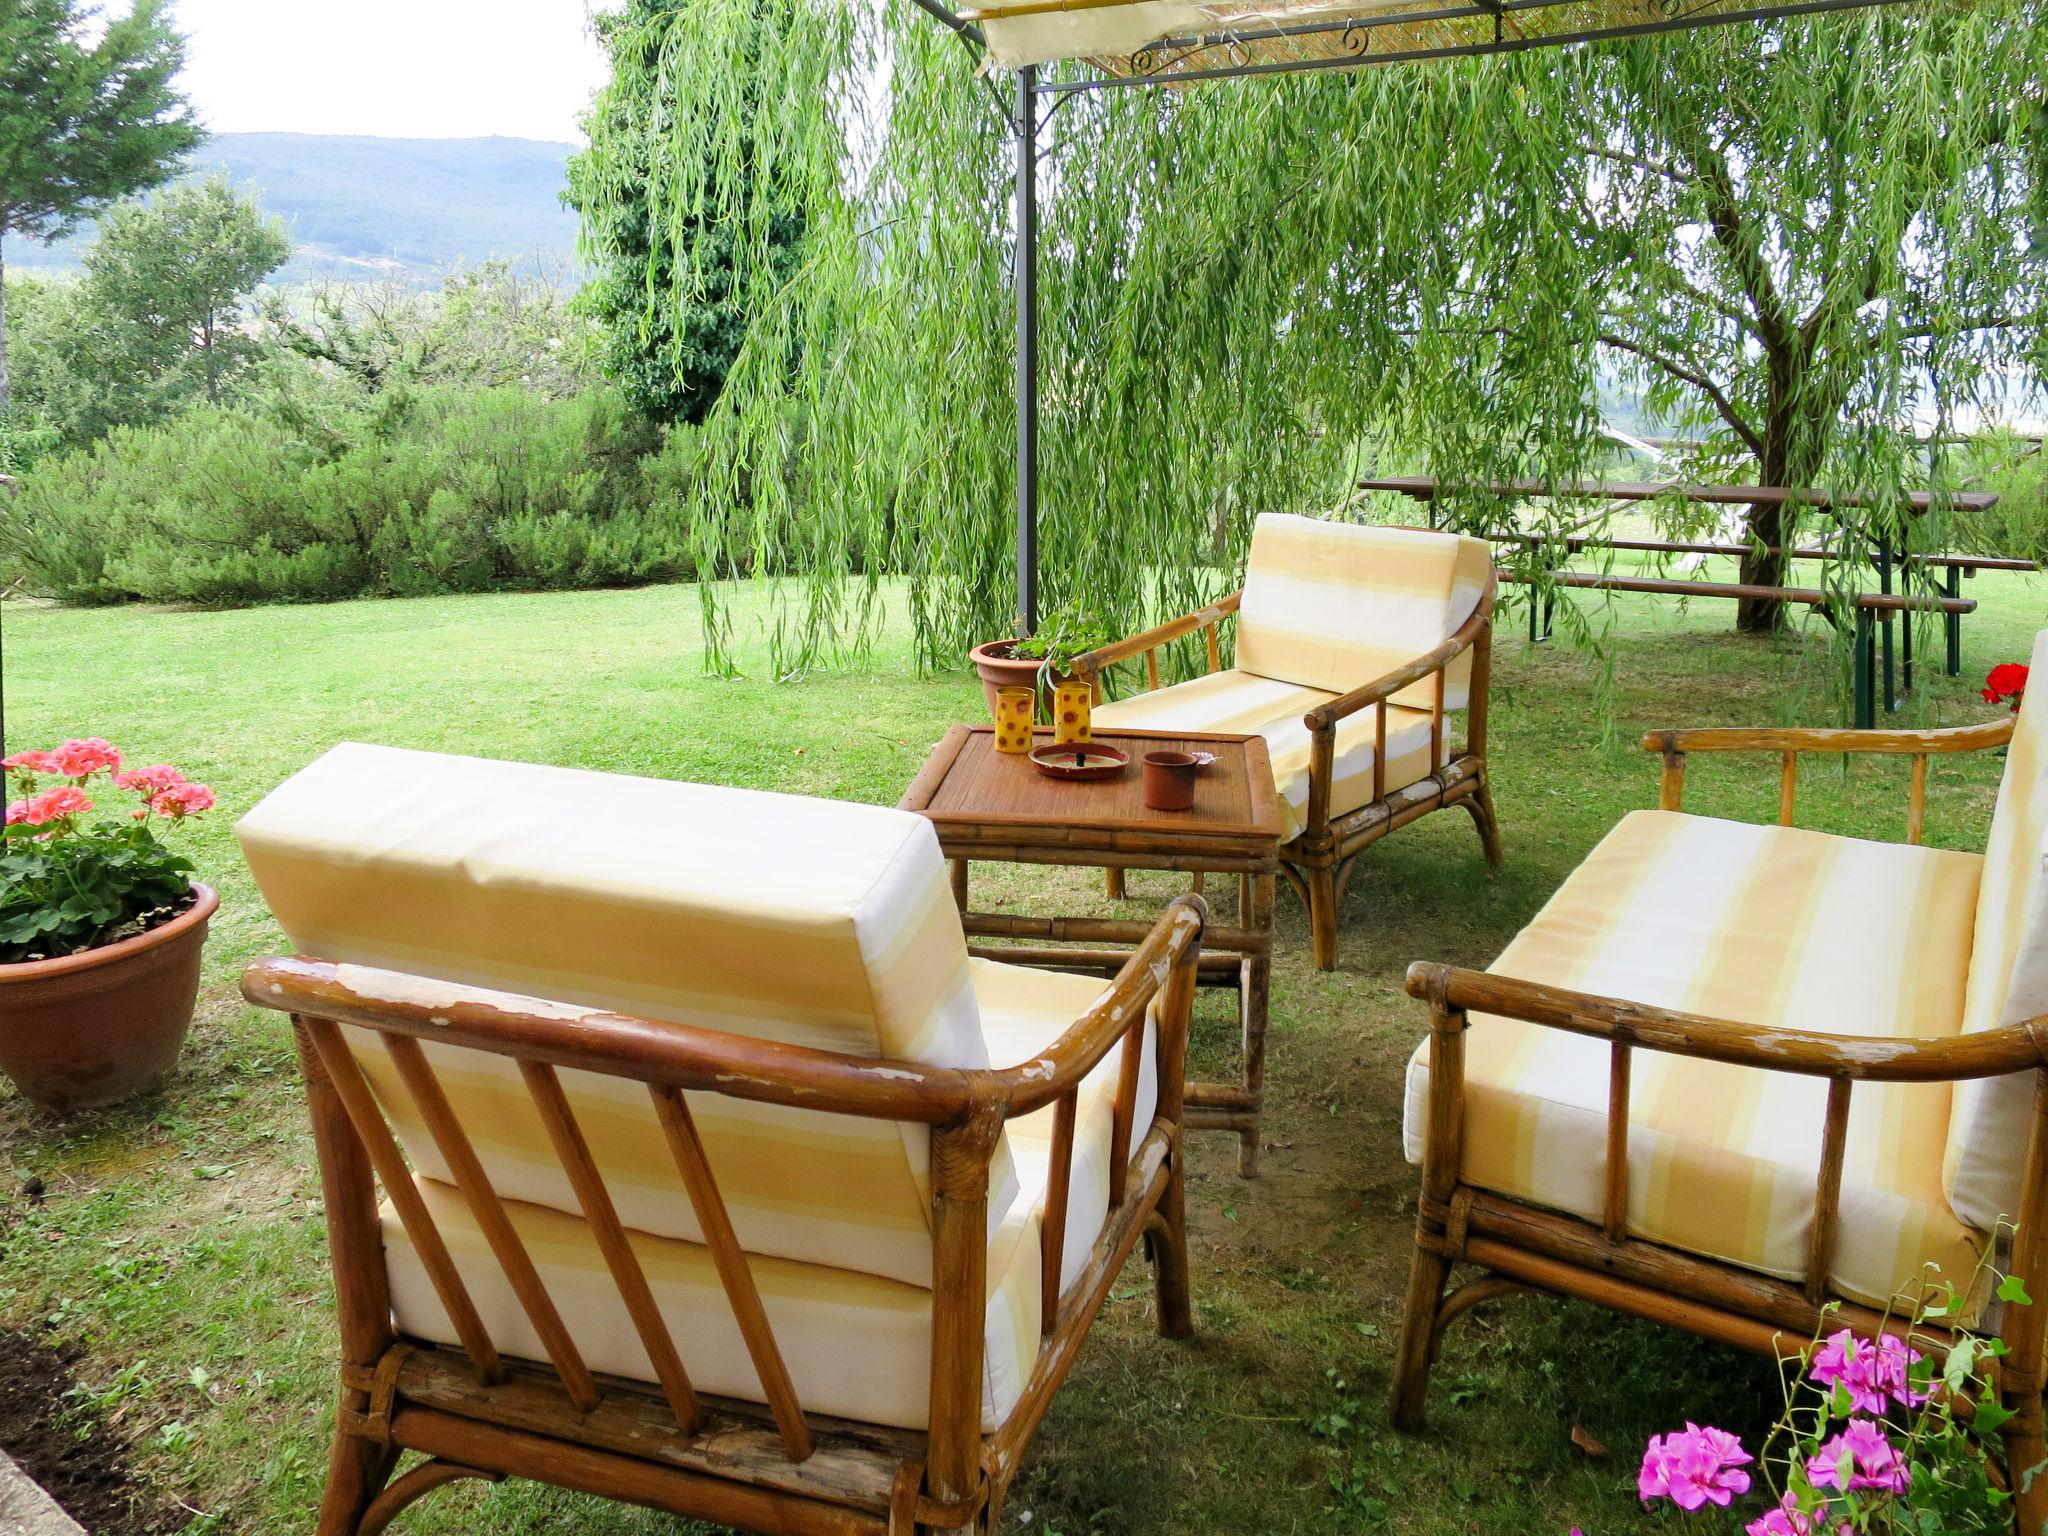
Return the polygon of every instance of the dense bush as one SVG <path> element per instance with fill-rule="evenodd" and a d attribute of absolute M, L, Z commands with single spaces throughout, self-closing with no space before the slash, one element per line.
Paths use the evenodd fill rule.
<path fill-rule="evenodd" d="M 0 505 L 0 560 L 33 591 L 70 602 L 171 601 L 226 604 L 517 588 L 588 587 L 682 578 L 692 574 L 684 486 L 695 441 L 686 427 L 663 435 L 628 413 L 615 390 L 593 389 L 558 399 L 513 384 L 485 389 L 433 387 L 342 408 L 313 425 L 288 411 L 199 407 L 158 426 L 118 429 L 88 451 L 42 459 L 11 506 Z"/>

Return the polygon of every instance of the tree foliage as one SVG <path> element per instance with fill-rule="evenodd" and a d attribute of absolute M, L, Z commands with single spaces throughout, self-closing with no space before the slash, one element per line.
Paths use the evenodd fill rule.
<path fill-rule="evenodd" d="M 1709 435 L 1699 468 L 1874 497 L 1840 517 L 1852 553 L 1896 519 L 1896 492 L 1929 472 L 1903 429 L 1916 405 L 1946 416 L 2038 358 L 2044 271 L 2021 260 L 2030 177 L 2018 127 L 2048 60 L 2048 41 L 2015 0 L 1976 8 L 1895 7 L 1495 58 L 1074 97 L 1051 118 L 1042 191 L 1042 587 L 1052 606 L 1076 597 L 1126 623 L 1231 586 L 1256 511 L 1337 506 L 1370 455 L 1471 485 L 1520 474 L 1565 481 L 1593 462 L 1601 372 L 1624 368 L 1671 418 Z M 644 168 L 654 245 L 643 271 L 645 325 L 731 276 L 750 325 L 706 430 L 698 566 L 797 577 L 778 638 L 788 668 L 861 644 L 884 574 L 905 571 L 922 652 L 939 663 L 1002 631 L 1012 606 L 1010 138 L 967 50 L 913 7 L 836 0 L 700 0 L 665 15 L 647 45 L 676 110 Z M 789 197 L 811 213 L 797 276 L 785 282 L 766 256 Z M 1517 511 L 1473 491 L 1439 508 L 1467 528 L 1494 528 Z M 719 264 L 686 237 L 709 217 L 745 259 Z M 1545 503 L 1523 525 L 1558 526 L 1577 511 Z M 723 610 L 707 588 L 706 626 L 718 653 Z"/>
<path fill-rule="evenodd" d="M 694 152 L 674 141 L 675 130 L 699 105 L 674 95 L 661 71 L 661 45 L 669 24 L 696 0 L 631 0 L 622 11 L 598 13 L 593 22 L 611 60 L 612 78 L 595 100 L 587 121 L 590 147 L 570 160 L 567 200 L 581 215 L 581 245 L 592 272 L 577 305 L 600 326 L 602 366 L 635 406 L 658 422 L 700 422 L 715 403 L 749 319 L 733 267 L 742 259 L 765 261 L 772 282 L 787 279 L 805 226 L 801 209 L 771 183 L 756 182 L 751 193 L 777 202 L 764 243 L 743 252 L 730 227 L 705 208 L 653 208 L 647 188 L 657 162 L 668 154 Z M 759 53 L 772 42 L 766 8 L 750 4 L 741 19 L 753 29 L 721 107 L 760 117 L 764 100 L 755 85 Z M 693 280 L 687 302 L 649 302 L 654 293 L 677 297 L 671 247 L 688 246 Z"/>
<path fill-rule="evenodd" d="M 138 0 L 127 13 L 107 18 L 78 0 L 16 0 L 0 12 L 0 253 L 9 234 L 45 240 L 65 232 L 95 208 L 166 180 L 203 136 L 174 80 L 184 63 L 184 42 L 171 26 L 169 0 Z M 4 297 L 0 297 L 0 413 L 8 409 Z"/>
<path fill-rule="evenodd" d="M 85 257 L 84 292 L 102 341 L 121 357 L 123 370 L 148 376 L 156 393 L 176 398 L 197 392 L 214 404 L 256 357 L 254 338 L 243 325 L 245 303 L 258 285 L 289 258 L 292 247 L 280 219 L 264 214 L 254 196 L 237 191 L 222 174 L 117 205 L 101 220 L 97 237 Z M 122 418 L 132 423 L 148 418 L 131 413 Z"/>

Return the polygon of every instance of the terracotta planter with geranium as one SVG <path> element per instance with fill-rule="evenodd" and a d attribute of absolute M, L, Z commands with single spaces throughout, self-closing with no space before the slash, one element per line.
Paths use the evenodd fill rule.
<path fill-rule="evenodd" d="M 180 823 L 214 805 L 213 792 L 165 764 L 123 771 L 121 754 L 102 738 L 73 739 L 52 750 L 19 753 L 0 762 L 21 793 L 7 806 L 0 850 L 0 1070 L 31 1101 L 59 1113 L 112 1104 L 140 1090 L 172 1065 L 188 1031 L 197 995 L 201 955 L 217 896 L 190 878 L 192 862 L 160 839 L 157 828 Z"/>

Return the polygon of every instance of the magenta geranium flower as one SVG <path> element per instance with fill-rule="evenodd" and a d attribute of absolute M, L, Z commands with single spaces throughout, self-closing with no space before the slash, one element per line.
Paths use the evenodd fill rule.
<path fill-rule="evenodd" d="M 1806 1476 L 1814 1487 L 1850 1491 L 1877 1490 L 1896 1494 L 1904 1492 L 1910 1483 L 1911 1470 L 1878 1424 L 1866 1419 L 1855 1419 L 1838 1435 L 1820 1447 L 1806 1462 Z"/>
<path fill-rule="evenodd" d="M 1912 1390 L 1910 1369 L 1924 1357 L 1895 1335 L 1883 1334 L 1873 1342 L 1857 1338 L 1846 1328 L 1829 1337 L 1814 1356 L 1809 1371 L 1810 1379 L 1824 1387 L 1842 1386 L 1849 1392 L 1854 1411 L 1875 1416 L 1883 1414 L 1892 1400 L 1908 1408 L 1926 1403 L 1928 1394 Z"/>
<path fill-rule="evenodd" d="M 1744 1527 L 1745 1536 L 1825 1536 L 1825 1511 L 1810 1514 L 1800 1508 L 1795 1495 L 1788 1491 L 1782 1496 L 1778 1506 Z M 1850 1536 L 1851 1526 L 1845 1520 L 1836 1527 L 1835 1536 Z"/>
<path fill-rule="evenodd" d="M 1734 1495 L 1747 1492 L 1752 1483 L 1748 1474 L 1738 1469 L 1753 1460 L 1732 1433 L 1688 1422 L 1685 1431 L 1650 1439 L 1639 1473 L 1638 1491 L 1644 1502 L 1665 1496 L 1684 1510 L 1695 1511 L 1707 1502 L 1728 1507 Z"/>

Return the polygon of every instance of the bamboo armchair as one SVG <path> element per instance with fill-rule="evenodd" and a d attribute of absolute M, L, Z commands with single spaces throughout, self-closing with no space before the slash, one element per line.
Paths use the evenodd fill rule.
<path fill-rule="evenodd" d="M 1180 1139 L 1182 1069 L 1204 910 L 1198 897 L 1175 901 L 1108 990 L 1041 1059 L 1005 1070 L 957 1071 L 837 1055 L 708 1031 L 682 1033 L 653 1021 L 305 958 L 259 959 L 242 977 L 248 1001 L 293 1016 L 327 1208 L 342 1343 L 341 1398 L 320 1536 L 377 1536 L 411 1502 L 455 1479 L 517 1476 L 746 1529 L 795 1535 L 992 1530 L 1010 1479 L 1123 1264 L 1142 1239 L 1153 1261 L 1160 1331 L 1170 1338 L 1191 1334 Z M 804 1413 L 695 1126 L 686 1091 L 932 1128 L 934 1304 L 929 1431 L 918 1433 Z M 993 1434 L 980 1429 L 989 1162 L 1006 1123 L 1053 1105 L 1055 1170 L 1072 1160 L 1079 1085 L 1112 1050 L 1121 1051 L 1112 1166 L 1126 1170 L 1082 1278 L 1061 1297 L 1064 1181 L 1052 1179 L 1041 1247 L 1043 1339 L 1021 1402 Z M 659 1376 L 658 1385 L 596 1376 L 585 1363 L 418 1044 L 423 1040 L 516 1061 Z M 672 1144 L 679 1186 L 703 1222 L 724 1291 L 765 1388 L 767 1407 L 697 1394 L 557 1075 L 571 1068 L 645 1085 Z M 509 1359 L 486 1330 L 343 1031 L 373 1030 L 391 1050 L 550 1357 L 546 1364 Z M 460 1351 L 404 1338 L 395 1328 L 377 1203 L 380 1182 L 464 1339 Z M 1150 1126 L 1133 1126 L 1140 1030 L 1155 997 L 1161 1023 L 1158 1108 Z M 406 1450 L 425 1457 L 395 1482 L 391 1477 Z"/>
<path fill-rule="evenodd" d="M 1216 704 L 1177 701 L 1181 688 L 1162 689 L 1157 652 L 1166 644 L 1200 632 L 1206 648 L 1208 678 L 1224 679 L 1219 629 L 1225 619 L 1240 614 L 1246 591 L 1083 655 L 1073 665 L 1074 674 L 1096 680 L 1111 666 L 1143 657 L 1146 692 L 1097 709 L 1097 721 L 1106 731 L 1122 726 L 1241 731 L 1267 737 L 1285 801 L 1293 760 L 1305 733 L 1305 798 L 1289 807 L 1291 835 L 1282 845 L 1282 872 L 1309 911 L 1315 963 L 1326 971 L 1338 963 L 1338 908 L 1360 853 L 1387 834 L 1437 809 L 1461 804 L 1473 817 L 1487 862 L 1497 866 L 1504 857 L 1487 767 L 1487 719 L 1493 615 L 1498 584 L 1489 559 L 1475 606 L 1449 633 L 1416 656 L 1347 691 L 1297 689 L 1294 711 L 1241 710 L 1224 700 L 1221 718 L 1202 719 Z M 1469 656 L 1469 677 L 1464 744 L 1452 749 L 1446 725 L 1448 673 Z M 1370 750 L 1370 770 L 1364 784 L 1344 785 L 1340 756 Z M 1369 709 L 1373 715 L 1372 739 L 1341 747 L 1343 724 Z M 1109 896 L 1124 895 L 1123 871 L 1105 871 Z M 1267 681 L 1240 656 L 1238 676 Z M 1402 732 L 1389 751 L 1389 711 Z M 1427 707 L 1415 699 L 1416 688 L 1427 685 Z"/>
<path fill-rule="evenodd" d="M 1423 1426 L 1428 1376 L 1446 1326 L 1476 1304 L 1520 1290 L 1576 1297 L 1764 1354 L 1793 1354 L 1822 1326 L 1905 1333 L 1910 1324 L 1868 1279 L 1857 1296 L 1840 1283 L 1847 1248 L 1866 1244 L 1884 1206 L 1869 1195 L 1870 1126 L 1857 1141 L 1851 1103 L 1894 1117 L 1896 1100 L 1866 1095 L 1908 1094 L 1953 1137 L 1994 1133 L 2016 1162 L 2016 1201 L 1973 1210 L 1957 1179 L 1954 1141 L 1931 1199 L 1944 1204 L 1950 1251 L 2010 1240 L 1998 1258 L 2038 1299 L 2048 1285 L 2048 1026 L 2036 980 L 2013 980 L 2011 945 L 2004 950 L 2003 1013 L 1938 1038 L 1835 1031 L 1862 1018 L 1854 996 L 1772 1023 L 1736 1021 L 1513 975 L 1516 966 L 1545 970 L 1545 949 L 1518 941 L 1490 973 L 1420 962 L 1409 969 L 1407 991 L 1430 1006 L 1430 1032 L 1410 1071 L 1410 1141 L 1422 1140 L 1417 1236 L 1392 1392 L 1392 1422 L 1403 1431 Z M 1663 1060 L 1688 1062 L 1682 1092 L 1704 1094 L 1708 1063 L 1744 1069 L 1753 1095 L 1784 1094 L 1783 1083 L 1825 1084 L 1820 1115 L 1788 1114 L 1789 1136 L 1814 1137 L 1804 1222 L 1783 1234 L 1804 1256 L 1778 1273 L 1712 1254 L 1716 1239 L 1690 1230 L 1685 1209 L 1657 1212 L 1658 1232 L 1639 1230 L 1658 1177 L 1672 1177 L 1668 1124 L 1644 1139 L 1645 1067 Z M 1604 1048 L 1606 1099 L 1578 1103 L 1579 1139 L 1531 1155 L 1552 1161 L 1584 1158 L 1582 1209 L 1509 1188 L 1488 1140 L 1514 1087 L 1496 1073 L 1475 1085 L 1468 1061 L 1474 1014 L 1483 1032 L 1531 1026 L 1529 1041 L 1576 1039 Z M 2014 720 L 1940 731 L 1674 729 L 1650 733 L 1643 746 L 1663 757 L 1661 813 L 1680 812 L 1687 757 L 1710 750 L 1781 755 L 1780 828 L 1793 827 L 1798 758 L 1809 753 L 1871 753 L 1909 757 L 1908 847 L 1921 843 L 1928 758 L 2013 742 Z M 2048 1519 L 2048 1478 L 2026 1475 L 2048 1459 L 2042 1407 L 2048 1310 L 1989 1303 L 1979 1327 L 1996 1331 L 2011 1351 L 1999 1364 L 1998 1389 L 2014 1417 L 2002 1427 L 2022 1533 L 2038 1536 Z M 2038 758 L 2014 746 L 1992 836 L 2019 839 L 2015 870 L 2040 869 L 2040 812 L 2048 797 Z M 1991 891 L 1992 854 L 1980 863 L 1993 924 L 2023 905 L 2038 936 L 2042 897 Z M 1843 844 L 1860 861 L 1890 846 L 1795 832 L 1803 859 Z M 1897 974 L 1949 982 L 1933 947 Z M 1901 1239 L 1900 1264 L 1914 1267 L 1914 1242 L 1936 1242 L 1939 1218 Z M 1481 1273 L 1446 1295 L 1452 1265 L 1474 1265 Z M 1739 826 L 1680 816 L 1688 830 Z M 1924 911 L 1902 933 L 1941 926 Z M 1984 968 L 1965 955 L 1973 992 Z M 1556 1135 L 1560 1121 L 1540 1121 L 1536 1136 Z M 1975 855 L 1928 853 L 1928 859 L 1974 861 Z M 1979 924 L 1973 956 L 1992 944 Z M 1953 1112 L 1938 1090 L 1956 1084 Z M 1418 1102 L 1419 1068 L 1426 1062 L 1427 1088 Z"/>

